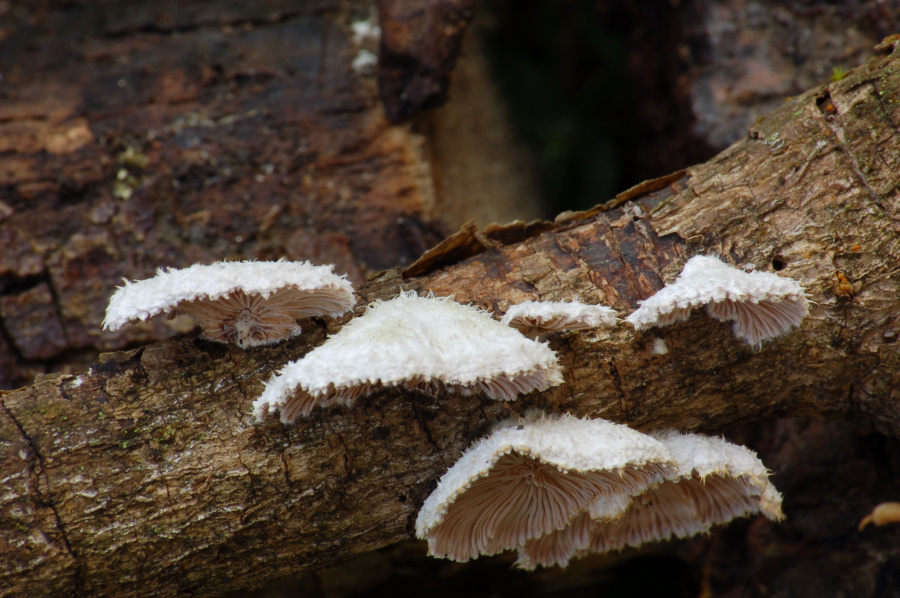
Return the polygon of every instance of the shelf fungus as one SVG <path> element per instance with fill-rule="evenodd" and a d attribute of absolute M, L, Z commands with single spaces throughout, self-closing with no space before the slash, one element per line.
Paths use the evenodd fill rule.
<path fill-rule="evenodd" d="M 482 393 L 492 398 L 509 401 L 521 393 L 546 389 L 564 382 L 556 355 L 547 345 L 533 341 L 490 317 L 489 313 L 455 302 L 450 298 L 418 297 L 414 291 L 408 291 L 389 301 L 374 301 L 365 314 L 351 321 L 325 343 L 299 360 L 287 365 L 267 383 L 263 393 L 254 403 L 254 411 L 260 420 L 270 409 L 280 409 L 282 422 L 292 422 L 300 415 L 308 415 L 315 406 L 336 403 L 348 406 L 357 398 L 381 387 L 400 386 L 435 395 L 444 392 L 471 394 Z"/>
<path fill-rule="evenodd" d="M 538 566 L 567 565 L 570 559 L 594 552 L 606 552 L 674 538 L 682 538 L 709 532 L 713 526 L 744 516 L 759 514 L 776 521 L 782 519 L 781 496 L 768 480 L 768 471 L 752 451 L 719 438 L 673 432 L 666 432 L 655 437 L 671 451 L 678 468 L 660 484 L 650 488 L 627 503 L 607 504 L 579 514 L 565 529 L 547 534 L 524 544 L 519 550 L 518 566 L 531 570 Z"/>
<path fill-rule="evenodd" d="M 126 281 L 111 297 L 103 324 L 104 328 L 114 330 L 131 321 L 142 320 L 164 313 L 170 316 L 188 315 L 201 325 L 203 338 L 218 342 L 231 342 L 243 348 L 276 343 L 301 333 L 297 319 L 326 314 L 336 317 L 351 309 L 356 302 L 350 282 L 332 272 L 333 266 L 316 266 L 306 262 L 267 262 L 244 261 L 240 262 L 217 262 L 210 265 L 195 265 L 182 269 L 159 270 L 154 278 L 136 282 Z"/>
<path fill-rule="evenodd" d="M 615 310 L 601 305 L 590 305 L 577 302 L 557 302 L 528 301 L 511 306 L 500 321 L 519 330 L 524 334 L 532 337 L 552 332 L 568 330 L 582 330 L 594 328 L 615 326 L 617 319 Z"/>
<path fill-rule="evenodd" d="M 628 498 L 655 483 L 672 467 L 670 452 L 661 443 L 628 427 L 601 420 L 585 420 L 565 415 L 557 419 L 546 419 L 503 426 L 469 448 L 454 466 L 446 472 L 419 512 L 416 524 L 416 537 L 428 540 L 429 555 L 462 561 L 519 547 L 532 539 L 564 528 L 575 517 L 595 504 L 624 504 Z"/>
<path fill-rule="evenodd" d="M 695 256 L 689 260 L 675 282 L 666 286 L 650 298 L 640 302 L 640 307 L 625 319 L 639 330 L 657 326 L 665 326 L 688 319 L 692 310 L 705 305 L 708 315 L 720 321 L 732 321 L 734 334 L 745 342 L 758 347 L 765 341 L 782 335 L 799 325 L 808 313 L 808 302 L 805 291 L 797 281 L 766 272 L 746 272 L 725 264 L 715 257 Z"/>

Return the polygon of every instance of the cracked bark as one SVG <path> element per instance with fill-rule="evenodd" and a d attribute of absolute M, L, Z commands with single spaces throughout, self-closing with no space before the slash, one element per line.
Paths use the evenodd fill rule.
<path fill-rule="evenodd" d="M 273 370 L 315 347 L 346 321 L 306 321 L 301 336 L 280 346 L 243 351 L 185 335 L 128 351 L 105 354 L 87 373 L 41 376 L 32 387 L 2 394 L 0 476 L 8 486 L 0 499 L 1 595 L 139 595 L 218 594 L 326 566 L 408 537 L 419 505 L 463 449 L 498 421 L 531 408 L 608 418 L 644 429 L 672 427 L 710 431 L 770 417 L 825 415 L 894 437 L 900 435 L 898 328 L 900 324 L 900 199 L 896 173 L 900 164 L 900 58 L 891 44 L 881 56 L 842 80 L 798 96 L 751 128 L 748 136 L 705 164 L 621 195 L 610 207 L 560 216 L 555 223 L 529 228 L 514 224 L 451 247 L 453 260 L 430 259 L 408 279 L 391 269 L 360 285 L 361 304 L 395 295 L 401 285 L 499 309 L 527 299 L 599 301 L 626 313 L 676 275 L 688 256 L 706 252 L 801 280 L 816 303 L 802 329 L 754 351 L 734 339 L 728 326 L 698 315 L 679 325 L 638 334 L 624 325 L 610 332 L 558 335 L 550 339 L 567 376 L 564 386 L 522 397 L 511 405 L 470 397 L 430 398 L 394 390 L 380 392 L 349 409 L 318 410 L 296 426 L 253 422 L 249 405 Z M 653 354 L 656 338 L 666 341 L 668 355 Z M 819 109 L 827 93 L 835 110 Z M 896 550 L 880 546 L 881 553 L 897 558 Z"/>

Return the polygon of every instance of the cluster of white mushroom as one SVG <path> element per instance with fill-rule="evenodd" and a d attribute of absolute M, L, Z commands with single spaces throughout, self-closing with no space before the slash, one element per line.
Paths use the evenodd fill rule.
<path fill-rule="evenodd" d="M 760 513 L 772 519 L 781 519 L 780 496 L 768 481 L 766 469 L 751 451 L 717 439 L 666 432 L 654 438 L 610 422 L 563 417 L 505 426 L 472 447 L 443 478 L 418 515 L 417 536 L 428 539 L 430 554 L 460 560 L 516 548 L 521 568 L 561 564 L 588 552 L 620 549 L 650 541 L 698 534 L 738 516 Z M 403 387 L 426 393 L 482 394 L 509 402 L 520 394 L 564 383 L 555 352 L 538 339 L 554 332 L 616 326 L 616 312 L 608 307 L 570 302 L 528 302 L 510 307 L 500 323 L 485 312 L 444 297 L 420 297 L 410 290 L 389 301 L 376 301 L 325 343 L 274 375 L 252 407 L 259 421 L 276 409 L 286 424 L 309 415 L 316 406 L 346 405 L 383 387 Z M 156 278 L 119 287 L 110 302 L 103 326 L 114 330 L 130 320 L 143 320 L 161 313 L 190 315 L 202 325 L 204 338 L 245 348 L 276 343 L 301 333 L 298 319 L 315 315 L 340 316 L 357 303 L 350 283 L 327 266 L 282 261 L 221 263 L 159 272 Z M 769 273 L 744 272 L 711 257 L 697 256 L 688 261 L 678 279 L 641 304 L 626 320 L 639 330 L 687 320 L 692 310 L 706 305 L 707 314 L 721 321 L 734 321 L 734 335 L 755 347 L 798 326 L 809 310 L 805 291 L 796 281 Z"/>
<path fill-rule="evenodd" d="M 662 433 L 654 438 L 624 426 L 600 420 L 586 420 L 564 417 L 504 425 L 471 447 L 443 477 L 422 507 L 416 523 L 417 537 L 428 540 L 429 554 L 460 561 L 513 549 L 518 551 L 517 565 L 526 569 L 553 565 L 566 566 L 571 559 L 593 552 L 605 552 L 676 537 L 681 538 L 708 532 L 713 526 L 741 516 L 759 513 L 775 521 L 782 518 L 780 495 L 768 481 L 768 472 L 752 451 L 717 438 L 673 432 Z"/>

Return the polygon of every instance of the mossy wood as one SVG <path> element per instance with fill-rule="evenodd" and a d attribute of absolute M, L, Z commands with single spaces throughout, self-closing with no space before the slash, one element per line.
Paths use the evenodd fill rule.
<path fill-rule="evenodd" d="M 789 414 L 837 417 L 895 436 L 900 432 L 900 344 L 900 195 L 897 183 L 900 166 L 900 58 L 889 43 L 881 56 L 841 80 L 798 96 L 751 128 L 747 139 L 656 189 L 651 184 L 613 209 L 568 215 L 536 235 L 518 235 L 508 243 L 486 240 L 474 255 L 406 280 L 394 269 L 372 278 L 358 290 L 363 303 L 412 288 L 499 310 L 526 299 L 599 301 L 625 314 L 675 276 L 688 256 L 704 252 L 801 280 L 815 304 L 802 328 L 755 351 L 734 338 L 728 326 L 700 315 L 670 328 L 637 333 L 629 327 L 556 336 L 550 341 L 565 369 L 566 384 L 513 402 L 514 413 L 534 408 L 607 418 L 646 430 L 667 427 L 713 431 L 727 425 Z M 343 322 L 315 320 L 303 324 L 303 335 L 277 347 L 244 351 L 187 335 L 125 352 L 106 354 L 84 374 L 41 376 L 33 386 L 0 395 L 0 478 L 5 481 L 0 503 L 0 595 L 132 596 L 224 593 L 331 564 L 411 536 L 417 510 L 440 476 L 466 446 L 511 412 L 508 405 L 484 399 L 383 391 L 352 408 L 317 411 L 296 426 L 254 422 L 249 407 L 273 371 L 319 344 Z M 653 353 L 656 338 L 666 341 L 667 355 Z"/>

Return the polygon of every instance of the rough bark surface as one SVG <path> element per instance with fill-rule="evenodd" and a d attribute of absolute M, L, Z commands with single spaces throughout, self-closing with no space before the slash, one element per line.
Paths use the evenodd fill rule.
<path fill-rule="evenodd" d="M 727 426 L 773 416 L 825 414 L 896 437 L 900 433 L 898 327 L 900 200 L 896 173 L 900 164 L 900 57 L 889 42 L 879 57 L 842 80 L 800 95 L 758 123 L 747 136 L 711 161 L 688 169 L 680 178 L 624 196 L 617 208 L 565 215 L 536 235 L 519 225 L 482 237 L 481 252 L 408 280 L 391 270 L 358 287 L 363 304 L 410 287 L 500 310 L 523 299 L 570 299 L 605 303 L 626 313 L 672 278 L 689 255 L 712 252 L 735 262 L 797 278 L 816 304 L 802 328 L 755 351 L 734 339 L 728 326 L 699 316 L 670 328 L 638 334 L 625 325 L 610 332 L 563 335 L 550 340 L 565 369 L 566 384 L 511 404 L 514 414 L 531 408 L 608 418 L 644 429 L 671 427 L 715 431 Z M 307 352 L 342 322 L 305 321 L 303 335 L 283 345 L 244 352 L 187 335 L 129 351 L 105 355 L 85 374 L 41 376 L 32 387 L 2 394 L 0 476 L 7 485 L 0 499 L 0 589 L 2 595 L 133 595 L 225 592 L 324 566 L 410 536 L 418 506 L 462 449 L 510 412 L 510 406 L 487 400 L 451 396 L 436 398 L 385 390 L 350 409 L 318 411 L 295 427 L 251 420 L 249 405 L 273 370 Z M 670 352 L 658 356 L 650 350 L 655 338 L 664 339 Z"/>

